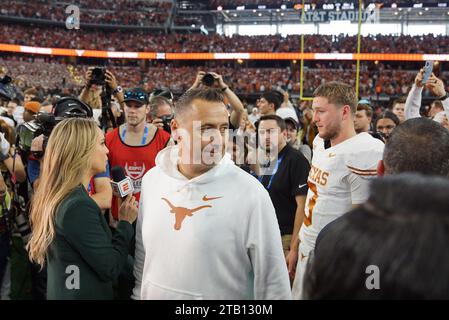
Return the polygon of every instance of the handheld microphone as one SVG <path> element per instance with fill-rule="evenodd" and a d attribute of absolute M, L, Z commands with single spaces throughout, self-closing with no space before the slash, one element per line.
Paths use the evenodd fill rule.
<path fill-rule="evenodd" d="M 125 199 L 127 195 L 132 194 L 133 194 L 134 191 L 133 184 L 130 178 L 126 176 L 124 171 L 122 167 L 120 166 L 116 166 L 111 169 L 112 180 L 111 185 L 113 190 L 113 194 L 118 197 L 119 197 L 123 200 Z"/>

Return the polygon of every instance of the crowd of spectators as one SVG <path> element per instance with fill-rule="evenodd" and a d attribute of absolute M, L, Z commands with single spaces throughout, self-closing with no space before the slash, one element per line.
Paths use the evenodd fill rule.
<path fill-rule="evenodd" d="M 60 22 L 65 22 L 68 16 L 65 10 L 68 5 L 78 5 L 80 9 L 80 22 L 84 23 L 145 26 L 154 25 L 164 25 L 170 13 L 172 6 L 172 2 L 144 1 L 131 1 L 127 0 L 111 1 L 85 0 L 80 0 L 73 3 L 63 2 L 54 2 L 47 0 L 29 1 L 8 0 L 2 1 L 1 14 L 7 16 L 42 19 Z"/>
<path fill-rule="evenodd" d="M 111 65 L 107 67 L 119 78 L 122 85 L 127 88 L 143 86 L 149 91 L 162 88 L 170 90 L 176 94 L 180 94 L 186 91 L 193 82 L 198 71 L 202 70 L 213 71 L 221 74 L 232 87 L 234 91 L 243 94 L 257 93 L 279 88 L 293 92 L 300 93 L 300 74 L 298 66 L 279 68 L 268 67 L 264 68 L 247 68 L 242 66 L 234 68 L 221 64 L 209 68 L 202 66 L 177 66 L 168 62 L 167 65 L 153 66 L 146 69 L 139 66 L 127 66 Z M 11 75 L 17 82 L 22 82 L 21 87 L 37 86 L 46 91 L 50 91 L 63 87 L 72 90 L 83 86 L 83 76 L 87 70 L 87 66 L 83 65 L 75 66 L 58 61 L 41 58 L 21 58 L 0 59 L 3 73 Z M 369 70 L 363 64 L 360 74 L 360 94 L 364 96 L 379 95 L 398 96 L 404 95 L 409 91 L 416 72 L 386 68 L 380 63 L 376 70 Z M 339 68 L 330 68 L 325 64 L 317 64 L 310 68 L 305 68 L 303 86 L 304 96 L 310 96 L 315 88 L 324 82 L 335 80 L 342 80 L 355 86 L 356 73 L 355 65 L 349 64 Z"/>
<path fill-rule="evenodd" d="M 165 34 L 161 32 L 129 31 L 122 31 L 79 30 L 50 27 L 41 27 L 37 28 L 12 25 L 0 24 L 0 43 L 4 43 L 45 47 L 53 47 L 98 50 L 142 51 L 155 52 L 298 52 L 300 48 L 300 36 L 292 35 L 285 37 L 279 35 L 263 36 L 248 36 L 236 35 L 229 37 L 217 34 Z M 373 53 L 423 53 L 446 54 L 449 50 L 449 37 L 432 35 L 418 36 L 410 36 L 374 35 L 372 36 L 362 37 L 361 51 Z M 351 36 L 306 35 L 304 52 L 337 53 L 351 53 L 356 51 L 357 45 L 357 37 Z"/>

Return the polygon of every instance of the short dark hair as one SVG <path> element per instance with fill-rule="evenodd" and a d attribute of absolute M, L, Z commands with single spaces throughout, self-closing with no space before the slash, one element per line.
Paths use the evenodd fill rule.
<path fill-rule="evenodd" d="M 261 116 L 258 122 L 258 127 L 259 127 L 261 122 L 264 121 L 268 120 L 272 120 L 276 121 L 277 124 L 281 130 L 282 131 L 286 130 L 287 129 L 286 125 L 285 120 L 280 117 L 276 115 L 263 115 L 265 116 Z"/>
<path fill-rule="evenodd" d="M 385 168 L 387 174 L 396 174 L 404 172 L 419 172 L 425 174 L 429 174 L 449 176 L 449 131 L 436 122 L 432 120 L 424 118 L 415 118 L 408 120 L 396 127 L 390 136 L 385 145 L 383 157 Z"/>
<path fill-rule="evenodd" d="M 392 120 L 395 124 L 397 127 L 400 123 L 400 121 L 398 117 L 391 111 L 390 110 L 386 110 L 380 115 L 376 118 L 374 125 L 374 131 L 377 132 L 377 122 L 382 119 L 388 119 Z"/>
<path fill-rule="evenodd" d="M 449 295 L 449 277 L 446 267 L 449 263 L 447 248 L 449 241 L 449 199 L 446 194 L 449 189 L 449 180 L 445 178 L 408 173 L 400 175 L 380 178 L 372 182 L 369 201 L 327 225 L 319 235 L 304 278 L 304 293 L 306 299 L 447 299 Z M 378 267 L 380 289 L 371 290 L 367 289 L 367 283 L 371 283 L 368 278 L 373 272 L 370 266 Z"/>
<path fill-rule="evenodd" d="M 331 81 L 320 85 L 318 88 L 316 88 L 313 94 L 314 97 L 322 97 L 327 98 L 330 103 L 340 106 L 349 105 L 353 116 L 356 112 L 356 108 L 358 103 L 357 97 L 355 91 L 353 87 L 347 84 L 341 82 Z"/>
<path fill-rule="evenodd" d="M 165 104 L 166 105 L 170 106 L 170 107 L 173 111 L 173 103 L 167 98 L 163 96 L 154 96 L 150 98 L 149 102 L 151 115 L 154 117 L 156 117 L 157 111 L 159 107 L 160 106 Z"/>
<path fill-rule="evenodd" d="M 25 96 L 26 94 L 31 95 L 38 96 L 39 94 L 38 90 L 36 88 L 32 87 L 27 89 L 24 92 Z"/>
<path fill-rule="evenodd" d="M 273 90 L 269 91 L 267 91 L 262 94 L 261 98 L 263 98 L 269 102 L 274 104 L 274 109 L 277 110 L 282 104 L 284 99 L 283 95 L 279 91 Z"/>
<path fill-rule="evenodd" d="M 442 101 L 438 100 L 433 101 L 432 103 L 435 107 L 439 109 L 444 110 L 443 104 Z"/>
<path fill-rule="evenodd" d="M 357 111 L 362 111 L 364 110 L 367 116 L 367 117 L 372 118 L 373 112 L 372 108 L 369 105 L 365 104 L 358 104 L 357 109 Z"/>
<path fill-rule="evenodd" d="M 175 112 L 175 118 L 182 114 L 187 110 L 191 108 L 191 105 L 194 100 L 202 100 L 210 102 L 220 102 L 224 104 L 224 96 L 221 90 L 212 88 L 205 88 L 207 89 L 200 88 L 192 89 L 185 92 L 179 99 L 175 104 L 174 108 Z"/>
<path fill-rule="evenodd" d="M 392 110 L 396 104 L 400 103 L 401 104 L 405 104 L 406 100 L 406 98 L 404 97 L 400 97 L 394 100 L 393 101 L 390 109 Z"/>

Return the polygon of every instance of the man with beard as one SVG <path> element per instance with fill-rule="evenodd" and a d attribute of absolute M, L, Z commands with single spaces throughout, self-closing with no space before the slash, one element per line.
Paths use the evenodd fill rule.
<path fill-rule="evenodd" d="M 267 192 L 256 179 L 236 166 L 225 153 L 228 136 L 229 120 L 221 90 L 210 89 L 192 89 L 186 92 L 175 105 L 175 117 L 171 124 L 171 131 L 178 144 L 165 149 L 157 156 L 156 167 L 150 170 L 143 179 L 137 226 L 134 274 L 136 279 L 133 299 L 235 299 L 239 300 L 258 299 L 291 299 L 291 294 L 287 270 L 274 209 Z"/>
<path fill-rule="evenodd" d="M 338 82 L 328 82 L 315 89 L 312 107 L 314 113 L 312 121 L 316 124 L 319 133 L 313 143 L 313 150 L 312 165 L 308 179 L 308 191 L 305 209 L 305 214 L 299 237 L 299 250 L 295 281 L 293 285 L 293 297 L 299 299 L 303 297 L 303 278 L 310 252 L 314 249 L 317 236 L 326 225 L 347 212 L 353 207 L 366 201 L 369 195 L 368 189 L 370 178 L 377 176 L 377 166 L 382 157 L 384 145 L 380 140 L 373 138 L 370 134 L 365 132 L 357 134 L 354 128 L 354 116 L 356 112 L 357 102 L 356 94 L 351 86 Z M 290 273 L 293 266 L 289 265 Z"/>

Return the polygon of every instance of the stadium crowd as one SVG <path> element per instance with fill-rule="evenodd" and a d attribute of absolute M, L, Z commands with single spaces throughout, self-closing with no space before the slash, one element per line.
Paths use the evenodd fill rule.
<path fill-rule="evenodd" d="M 165 24 L 166 20 L 170 15 L 172 6 L 172 2 L 144 1 L 105 1 L 87 0 L 70 3 L 73 5 L 79 5 L 80 11 L 80 21 L 84 23 L 146 26 L 161 25 Z M 55 3 L 51 1 L 41 0 L 32 2 L 28 1 L 7 0 L 2 2 L 1 14 L 7 16 L 47 20 L 51 20 L 57 22 L 65 22 L 68 15 L 65 11 L 67 3 L 62 1 Z"/>
<path fill-rule="evenodd" d="M 3 69 L 3 73 L 11 74 L 18 82 L 22 83 L 21 87 L 38 86 L 45 92 L 53 92 L 62 86 L 75 90 L 84 84 L 82 78 L 87 69 L 87 66 L 67 64 L 42 58 L 26 59 L 10 59 L 0 59 Z M 252 94 L 271 90 L 279 87 L 290 92 L 299 92 L 300 88 L 298 64 L 284 68 L 262 67 L 253 68 L 241 66 L 235 68 L 231 68 L 224 64 L 218 63 L 210 69 L 220 74 L 232 84 L 233 90 L 241 94 Z M 160 88 L 167 89 L 178 95 L 186 91 L 195 78 L 196 72 L 205 67 L 197 66 L 178 66 L 168 63 L 163 65 L 142 68 L 134 66 L 126 66 L 112 65 L 108 68 L 121 79 L 122 86 L 129 88 L 133 87 L 144 86 L 150 91 Z M 360 77 L 360 95 L 365 96 L 381 95 L 392 96 L 403 96 L 410 90 L 412 81 L 416 72 L 412 70 L 397 70 L 379 63 L 375 70 L 370 70 L 362 63 Z M 356 72 L 353 64 L 332 68 L 325 64 L 319 63 L 314 66 L 304 70 L 304 96 L 311 96 L 314 89 L 324 82 L 345 79 L 350 85 L 355 85 Z M 428 96 L 429 92 L 425 91 L 423 96 Z"/>
<path fill-rule="evenodd" d="M 149 32 L 139 31 L 99 31 L 83 30 L 83 31 L 44 27 L 38 29 L 20 26 L 0 24 L 0 42 L 3 43 L 47 47 L 100 50 L 166 52 L 296 52 L 300 50 L 300 37 L 291 34 L 285 38 L 279 35 L 265 36 L 236 36 L 229 37 L 216 34 L 207 35 L 197 34 L 165 34 L 153 31 Z M 384 53 L 439 53 L 443 54 L 449 52 L 449 37 L 430 35 L 422 36 L 395 36 L 377 35 L 362 37 L 361 52 Z M 305 41 L 304 52 L 337 53 L 352 53 L 356 51 L 357 45 L 357 37 L 342 35 L 337 36 L 319 35 L 305 35 Z"/>

